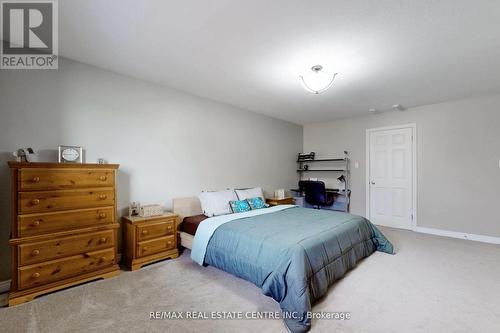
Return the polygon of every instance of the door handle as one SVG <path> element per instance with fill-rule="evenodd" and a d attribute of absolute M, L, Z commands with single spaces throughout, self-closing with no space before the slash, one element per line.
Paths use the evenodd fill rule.
<path fill-rule="evenodd" d="M 370 185 L 375 185 L 375 182 L 373 181 L 369 182 L 372 184 Z"/>

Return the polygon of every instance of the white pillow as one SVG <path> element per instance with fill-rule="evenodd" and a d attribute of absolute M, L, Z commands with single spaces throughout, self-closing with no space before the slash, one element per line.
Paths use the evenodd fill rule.
<path fill-rule="evenodd" d="M 234 190 L 223 190 L 225 191 L 203 192 L 199 195 L 200 202 L 204 214 L 209 217 L 227 214 L 232 213 L 229 202 L 238 199 Z"/>
<path fill-rule="evenodd" d="M 261 197 L 265 202 L 263 191 L 261 187 L 257 187 L 255 188 L 248 189 L 242 190 L 235 190 L 239 200 L 243 200 L 257 197 Z"/>

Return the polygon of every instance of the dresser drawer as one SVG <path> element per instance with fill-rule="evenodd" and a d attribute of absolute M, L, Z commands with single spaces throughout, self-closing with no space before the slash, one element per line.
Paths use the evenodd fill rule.
<path fill-rule="evenodd" d="M 137 234 L 136 236 L 138 241 L 141 241 L 160 237 L 169 235 L 173 235 L 175 232 L 175 222 L 172 220 L 166 220 L 158 222 L 150 223 L 139 225 L 137 227 Z"/>
<path fill-rule="evenodd" d="M 151 240 L 139 242 L 136 249 L 138 258 L 146 256 L 165 251 L 171 250 L 176 248 L 176 244 L 175 235 L 170 235 L 172 236 L 167 236 Z"/>
<path fill-rule="evenodd" d="M 18 231 L 19 237 L 25 237 L 61 231 L 73 230 L 80 228 L 90 227 L 114 223 L 114 207 L 102 207 L 104 208 L 85 209 L 67 212 L 63 212 L 36 214 L 24 215 L 18 216 Z"/>
<path fill-rule="evenodd" d="M 69 189 L 87 187 L 113 187 L 115 182 L 114 171 L 112 170 L 72 169 L 20 169 L 18 175 L 19 191 L 36 190 Z"/>
<path fill-rule="evenodd" d="M 22 266 L 40 262 L 98 250 L 114 246 L 114 230 L 105 230 L 107 231 L 96 232 L 60 238 L 46 241 L 22 244 L 18 245 L 19 265 Z"/>
<path fill-rule="evenodd" d="M 47 262 L 18 268 L 18 281 L 19 289 L 25 289 L 57 281 L 113 265 L 115 262 L 115 251 L 113 247 L 105 250 L 97 251 L 54 260 Z"/>
<path fill-rule="evenodd" d="M 64 190 L 54 191 L 32 192 L 20 192 L 18 195 L 18 210 L 20 214 L 43 212 L 48 212 L 62 210 L 86 208 L 90 208 L 98 206 L 114 206 L 114 189 L 87 189 L 85 190 Z"/>

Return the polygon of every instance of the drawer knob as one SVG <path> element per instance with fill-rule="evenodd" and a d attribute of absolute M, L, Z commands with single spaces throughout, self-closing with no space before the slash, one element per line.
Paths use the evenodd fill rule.
<path fill-rule="evenodd" d="M 100 219 L 102 219 L 106 218 L 106 213 L 99 213 L 99 215 L 98 215 Z"/>
<path fill-rule="evenodd" d="M 32 274 L 31 277 L 33 279 L 38 279 L 40 277 L 40 273 L 36 272 Z"/>
<path fill-rule="evenodd" d="M 37 183 L 40 182 L 40 177 L 36 176 L 37 177 L 33 177 L 32 180 L 33 183 Z"/>
<path fill-rule="evenodd" d="M 35 249 L 31 252 L 32 256 L 36 256 L 40 254 L 40 251 L 37 249 Z"/>
<path fill-rule="evenodd" d="M 149 249 L 147 247 L 143 247 L 142 251 L 145 252 Z"/>
<path fill-rule="evenodd" d="M 106 243 L 107 239 L 104 237 L 103 237 L 99 239 L 99 243 L 104 244 L 102 243 Z"/>
<path fill-rule="evenodd" d="M 172 241 L 168 241 L 167 244 L 168 246 L 172 245 Z"/>
<path fill-rule="evenodd" d="M 148 230 L 142 230 L 142 235 L 147 235 L 148 234 Z"/>
<path fill-rule="evenodd" d="M 42 220 L 36 220 L 34 221 L 33 222 L 34 227 L 35 226 L 39 226 L 41 221 Z"/>
<path fill-rule="evenodd" d="M 100 194 L 99 197 L 100 200 L 105 200 L 107 197 L 108 196 L 104 194 Z"/>
<path fill-rule="evenodd" d="M 99 261 L 101 263 L 105 262 L 106 258 L 106 256 L 105 258 L 104 256 L 100 258 Z"/>
<path fill-rule="evenodd" d="M 103 175 L 99 177 L 99 180 L 102 181 L 106 181 L 107 179 L 107 177 Z"/>
<path fill-rule="evenodd" d="M 34 199 L 31 201 L 32 205 L 38 205 L 40 202 L 40 200 L 38 199 Z"/>
<path fill-rule="evenodd" d="M 172 225 L 168 225 L 167 228 L 169 230 L 173 229 L 172 228 Z"/>

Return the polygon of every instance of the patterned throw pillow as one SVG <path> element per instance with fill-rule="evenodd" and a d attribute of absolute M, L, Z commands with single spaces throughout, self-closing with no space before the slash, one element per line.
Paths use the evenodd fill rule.
<path fill-rule="evenodd" d="M 230 201 L 230 205 L 233 212 L 234 213 L 239 213 L 249 211 L 251 210 L 251 208 L 247 200 L 232 200 L 234 201 Z"/>
<path fill-rule="evenodd" d="M 261 197 L 254 197 L 256 198 L 251 198 L 247 199 L 248 202 L 252 210 L 256 209 L 267 208 L 268 206 Z"/>

